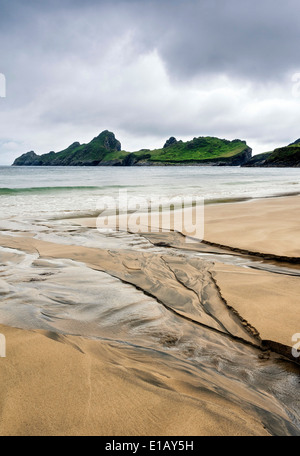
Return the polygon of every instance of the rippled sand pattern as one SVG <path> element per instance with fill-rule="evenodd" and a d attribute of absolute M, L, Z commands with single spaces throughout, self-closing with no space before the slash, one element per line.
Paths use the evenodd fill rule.
<path fill-rule="evenodd" d="M 88 224 L 73 220 L 39 222 L 20 228 L 16 222 L 2 226 L 0 256 L 0 320 L 3 333 L 28 347 L 28 357 L 42 374 L 39 346 L 45 349 L 45 375 L 50 378 L 61 370 L 61 379 L 50 394 L 34 393 L 33 401 L 39 421 L 26 408 L 26 398 L 13 400 L 14 390 L 8 389 L 0 394 L 2 409 L 2 434 L 97 434 L 192 435 L 300 435 L 299 367 L 288 355 L 290 348 L 282 333 L 277 339 L 265 331 L 263 311 L 256 321 L 262 302 L 261 297 L 250 293 L 254 280 L 269 294 L 279 281 L 290 289 L 286 306 L 297 294 L 299 279 L 299 265 L 254 256 L 199 242 L 186 243 L 181 233 L 134 234 L 117 231 L 104 235 Z M 24 370 L 24 360 L 16 343 L 11 348 L 13 356 L 5 359 L 7 365 L 0 373 L 0 382 L 4 383 L 12 376 L 13 362 Z M 72 412 L 58 413 L 50 419 L 48 413 L 55 404 L 59 408 L 62 391 L 73 396 Z M 40 383 L 40 379 L 29 376 L 22 387 L 29 395 Z M 255 299 L 257 306 L 251 313 L 251 300 Z M 181 411 L 181 418 L 176 416 L 176 403 Z M 65 392 L 65 381 L 70 383 L 70 389 Z M 68 373 L 64 369 L 64 363 L 70 367 Z M 81 379 L 75 384 L 74 375 Z M 293 303 L 296 313 L 298 303 Z"/>

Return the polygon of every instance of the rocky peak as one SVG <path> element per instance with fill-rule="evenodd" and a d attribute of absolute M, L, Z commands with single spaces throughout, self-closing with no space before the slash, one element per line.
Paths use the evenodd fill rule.
<path fill-rule="evenodd" d="M 106 130 L 102 132 L 92 141 L 95 141 L 100 142 L 102 146 L 106 148 L 108 150 L 115 150 L 120 151 L 121 149 L 121 144 L 115 137 L 114 133 L 111 132 L 107 130 Z"/>
<path fill-rule="evenodd" d="M 175 137 L 170 137 L 165 143 L 163 147 L 164 148 L 165 148 L 177 143 L 177 141 Z"/>
<path fill-rule="evenodd" d="M 14 161 L 13 166 L 23 166 L 30 165 L 34 160 L 38 158 L 38 156 L 34 151 L 30 151 L 28 152 L 23 154 Z"/>

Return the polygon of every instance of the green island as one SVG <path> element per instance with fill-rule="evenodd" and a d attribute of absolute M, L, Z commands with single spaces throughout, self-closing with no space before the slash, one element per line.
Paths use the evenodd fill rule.
<path fill-rule="evenodd" d="M 252 150 L 245 141 L 238 139 L 230 140 L 207 136 L 196 137 L 189 141 L 178 140 L 174 137 L 170 137 L 161 149 L 143 149 L 133 152 L 129 152 L 122 150 L 120 141 L 116 139 L 114 133 L 105 130 L 86 144 L 75 142 L 65 149 L 58 152 L 53 151 L 39 156 L 33 150 L 23 154 L 14 161 L 13 166 L 152 166 L 174 166 L 178 165 L 211 166 L 234 166 L 257 167 L 300 167 L 300 138 L 287 146 L 277 148 L 273 151 L 263 153 L 252 156 Z"/>
<path fill-rule="evenodd" d="M 170 137 L 161 149 L 150 150 L 145 148 L 135 152 L 127 152 L 121 149 L 121 144 L 115 137 L 114 133 L 106 130 L 86 144 L 74 143 L 64 150 L 57 152 L 52 151 L 42 155 L 38 155 L 33 151 L 28 152 L 20 156 L 14 161 L 13 166 L 138 166 L 161 165 L 198 165 L 235 166 L 244 164 L 251 158 L 252 152 L 251 148 L 243 141 L 236 139 L 231 141 L 212 137 L 198 137 L 186 142 Z"/>

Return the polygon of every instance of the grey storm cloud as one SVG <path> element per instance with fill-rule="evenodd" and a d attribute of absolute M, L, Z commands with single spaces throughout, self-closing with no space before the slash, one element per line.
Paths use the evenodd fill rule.
<path fill-rule="evenodd" d="M 294 0 L 290 1 L 267 0 L 250 2 L 233 0 L 223 1 L 212 0 L 200 2 L 187 2 L 183 9 L 181 2 L 179 14 L 175 14 L 166 25 L 170 31 L 160 45 L 161 51 L 170 69 L 180 76 L 188 78 L 198 73 L 218 73 L 222 72 L 233 76 L 262 82 L 276 80 L 297 67 L 297 52 L 300 36 L 300 30 L 297 24 L 300 12 L 300 3 Z"/>
<path fill-rule="evenodd" d="M 75 1 L 68 0 L 43 2 L 31 1 L 1 0 L 1 42 L 9 46 L 8 40 L 21 47 L 22 53 L 26 52 L 26 45 L 30 46 L 27 50 L 30 55 L 30 47 L 43 49 L 45 53 L 63 55 L 72 52 L 92 52 L 86 46 L 89 38 L 97 40 L 98 35 L 104 41 L 113 39 L 126 30 L 131 30 L 135 35 L 137 53 L 156 48 L 163 58 L 171 74 L 184 78 L 193 77 L 198 74 L 223 72 L 238 77 L 270 80 L 279 78 L 290 70 L 297 67 L 297 56 L 299 47 L 300 31 L 298 20 L 300 13 L 300 4 L 298 0 L 264 0 L 260 1 L 220 0 L 195 0 L 131 1 L 125 0 L 103 1 L 99 0 Z"/>
<path fill-rule="evenodd" d="M 300 100 L 292 97 L 291 76 L 300 71 L 297 58 L 300 38 L 298 23 L 300 4 L 299 0 L 225 0 L 85 0 L 52 0 L 45 2 L 33 0 L 0 0 L 0 73 L 5 74 L 7 82 L 7 97 L 0 100 L 0 163 L 8 162 L 31 147 L 40 152 L 62 148 L 75 140 L 89 140 L 103 128 L 113 129 L 129 148 L 158 146 L 166 136 L 175 135 L 184 136 L 207 134 L 250 139 L 262 149 L 299 137 L 297 122 L 300 112 Z"/>
<path fill-rule="evenodd" d="M 127 31 L 134 33 L 137 54 L 155 49 L 159 52 L 165 63 L 170 76 L 185 79 L 193 78 L 198 75 L 225 73 L 231 76 L 264 82 L 280 78 L 289 72 L 297 69 L 297 56 L 299 48 L 300 30 L 298 23 L 300 12 L 300 4 L 298 0 L 265 0 L 261 1 L 219 0 L 199 0 L 129 1 L 124 0 L 104 1 L 99 0 L 73 1 L 69 0 L 44 2 L 28 0 L 1 0 L 0 7 L 1 65 L 9 71 L 12 65 L 15 70 L 33 73 L 44 60 L 55 63 L 55 58 L 69 58 L 77 54 L 83 63 L 88 58 L 101 58 L 101 52 L 107 43 L 117 38 Z M 28 63 L 29 67 L 24 69 L 23 63 Z M 42 57 L 42 61 L 34 60 Z"/>

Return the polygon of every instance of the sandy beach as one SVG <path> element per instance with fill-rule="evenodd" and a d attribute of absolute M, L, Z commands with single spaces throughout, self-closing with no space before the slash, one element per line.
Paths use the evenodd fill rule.
<path fill-rule="evenodd" d="M 207 392 L 196 377 L 186 382 L 186 376 L 179 364 L 176 370 L 169 366 L 168 359 L 158 354 L 154 359 L 148 352 L 138 354 L 134 348 L 69 336 L 64 337 L 51 333 L 20 330 L 1 326 L 1 331 L 6 335 L 9 348 L 6 359 L 1 361 L 1 435 L 187 435 L 229 435 L 269 435 L 260 422 L 251 416 L 240 407 L 221 397 Z"/>
<path fill-rule="evenodd" d="M 299 258 L 300 254 L 300 241 L 299 232 L 300 216 L 299 212 L 300 198 L 299 196 L 282 197 L 253 200 L 243 203 L 238 203 L 218 205 L 212 205 L 208 207 L 205 213 L 205 230 L 204 239 L 211 242 L 240 249 L 267 254 Z"/>
<path fill-rule="evenodd" d="M 300 70 L 295 62 L 300 42 L 299 22 L 300 4 L 298 0 L 253 2 L 249 0 L 135 1 L 126 0 L 42 1 L 1 1 L 0 135 L 0 436 L 98 436 L 102 452 L 203 452 L 203 436 L 216 437 L 231 436 L 300 437 Z"/>
<path fill-rule="evenodd" d="M 205 207 L 204 242 L 184 242 L 184 234 L 171 232 L 144 233 L 144 237 L 152 246 L 147 250 L 100 248 L 42 240 L 33 235 L 18 232 L 1 234 L 2 263 L 14 268 L 25 258 L 31 258 L 31 268 L 20 280 L 21 269 L 14 269 L 13 279 L 0 281 L 0 293 L 7 306 L 0 313 L 1 321 L 0 332 L 6 336 L 7 355 L 0 359 L 0 435 L 299 435 L 298 419 L 299 403 L 286 392 L 299 380 L 300 367 L 291 354 L 292 336 L 300 331 L 299 306 L 300 196 L 278 198 L 267 198 L 245 202 L 209 205 Z M 97 285 L 108 280 L 114 281 L 111 286 L 123 296 L 122 309 L 116 297 L 116 311 L 111 315 L 106 308 L 101 315 L 89 305 L 75 311 L 60 307 L 73 292 L 65 289 L 67 277 L 73 280 L 74 303 L 79 298 L 74 287 L 88 287 L 88 280 Z M 22 304 L 12 317 L 7 310 L 12 299 L 12 287 L 19 286 L 14 298 L 25 288 L 28 304 L 33 295 L 42 301 L 52 293 L 52 308 L 28 313 Z M 79 229 L 95 230 L 97 219 L 79 218 L 68 222 Z M 105 297 L 106 287 L 94 292 Z M 135 308 L 131 308 L 132 294 L 134 289 Z"/>

